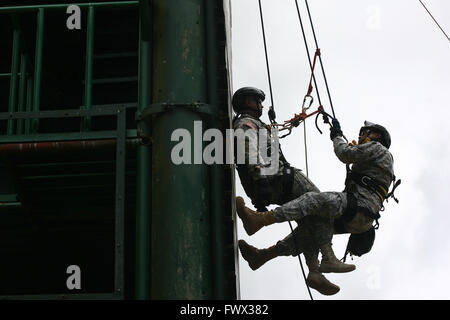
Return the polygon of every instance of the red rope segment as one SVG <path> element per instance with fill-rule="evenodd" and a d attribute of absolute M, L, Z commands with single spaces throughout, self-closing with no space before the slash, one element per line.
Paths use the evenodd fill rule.
<path fill-rule="evenodd" d="M 317 48 L 314 56 L 313 63 L 311 71 L 311 75 L 308 89 L 307 96 L 311 96 L 310 95 L 312 92 L 313 88 L 312 83 L 314 74 L 314 70 L 317 58 L 317 57 L 321 55 L 320 50 L 320 48 Z"/>

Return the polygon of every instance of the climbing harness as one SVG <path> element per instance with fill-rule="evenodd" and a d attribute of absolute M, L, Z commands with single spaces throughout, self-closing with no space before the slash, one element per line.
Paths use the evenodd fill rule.
<path fill-rule="evenodd" d="M 357 173 L 351 170 L 349 165 L 346 165 L 347 173 L 344 192 L 347 192 L 347 208 L 341 217 L 335 221 L 335 229 L 340 233 L 345 231 L 344 222 L 349 222 L 354 218 L 357 212 L 361 212 L 374 220 L 375 220 L 375 225 L 365 232 L 358 234 L 351 234 L 348 241 L 344 256 L 341 261 L 345 262 L 348 254 L 353 258 L 353 255 L 360 256 L 369 252 L 373 245 L 375 238 L 375 230 L 379 229 L 379 224 L 378 220 L 381 216 L 378 212 L 374 213 L 363 207 L 358 207 L 356 198 L 349 188 L 349 183 L 352 182 L 369 190 L 375 194 L 380 199 L 381 205 L 380 211 L 384 211 L 384 206 L 383 202 L 391 197 L 398 203 L 399 201 L 394 195 L 394 191 L 401 183 L 401 179 L 397 180 L 394 174 L 392 180 L 393 185 L 392 189 L 389 193 L 389 187 L 385 185 L 381 182 L 367 175 Z"/>

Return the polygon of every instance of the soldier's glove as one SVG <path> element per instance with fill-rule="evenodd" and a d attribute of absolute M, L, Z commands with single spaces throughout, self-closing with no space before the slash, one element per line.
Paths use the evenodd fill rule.
<path fill-rule="evenodd" d="M 275 111 L 272 105 L 269 109 L 268 114 L 269 118 L 271 122 L 274 121 L 275 121 L 276 117 Z"/>
<path fill-rule="evenodd" d="M 333 118 L 332 123 L 332 127 L 330 127 L 330 139 L 332 140 L 337 137 L 339 136 L 343 136 L 343 133 L 341 129 L 339 121 L 335 118 Z"/>

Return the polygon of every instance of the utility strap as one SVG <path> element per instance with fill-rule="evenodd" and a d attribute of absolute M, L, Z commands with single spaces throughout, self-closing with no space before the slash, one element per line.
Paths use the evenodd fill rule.
<path fill-rule="evenodd" d="M 317 57 L 320 56 L 320 48 L 317 48 L 314 56 L 313 63 L 311 70 L 310 82 L 309 83 L 307 94 L 306 96 L 310 96 L 312 92 L 313 88 L 312 84 L 314 76 L 314 71 L 316 63 Z"/>

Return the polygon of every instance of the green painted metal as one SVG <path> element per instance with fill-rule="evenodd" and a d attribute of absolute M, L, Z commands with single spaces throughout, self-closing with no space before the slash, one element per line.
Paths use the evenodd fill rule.
<path fill-rule="evenodd" d="M 194 103 L 155 103 L 150 105 L 141 112 L 138 116 L 141 119 L 157 113 L 176 111 L 181 108 L 185 108 L 197 113 L 203 113 L 207 115 L 213 116 L 217 115 L 218 110 L 216 106 L 210 105 L 203 103 L 196 102 Z"/>
<path fill-rule="evenodd" d="M 212 236 L 211 240 L 212 250 L 213 290 L 215 299 L 223 299 L 228 298 L 226 290 L 225 279 L 226 272 L 225 267 L 225 250 L 224 231 L 225 221 L 224 200 L 225 196 L 224 183 L 224 165 L 216 164 L 210 165 L 211 175 L 211 211 L 210 209 Z M 207 70 L 208 84 L 208 102 L 217 108 L 219 104 L 218 97 L 218 90 L 219 88 L 217 70 L 218 66 L 217 55 L 218 46 L 215 7 L 217 5 L 215 1 L 205 1 L 206 33 Z M 215 128 L 221 128 L 221 124 L 218 117 L 211 117 L 211 126 Z"/>
<path fill-rule="evenodd" d="M 31 112 L 32 108 L 34 85 L 33 77 L 30 75 L 27 79 L 27 83 L 26 102 L 26 112 Z M 25 134 L 30 134 L 31 132 L 31 120 L 29 119 L 25 119 Z"/>
<path fill-rule="evenodd" d="M 0 136 L 0 143 L 17 143 L 36 142 L 59 141 L 91 140 L 100 139 L 110 139 L 116 137 L 116 131 L 93 131 L 89 132 L 72 132 L 58 133 L 40 134 L 36 134 L 5 136 Z M 127 134 L 127 138 L 137 138 L 137 130 L 133 129 L 126 130 Z"/>
<path fill-rule="evenodd" d="M 11 67 L 10 88 L 9 103 L 8 112 L 14 112 L 16 108 L 17 98 L 17 90 L 18 76 L 20 56 L 20 47 L 21 29 L 15 28 L 13 32 L 12 58 Z M 14 132 L 14 120 L 8 120 L 7 127 L 7 134 L 11 136 Z"/>
<path fill-rule="evenodd" d="M 7 78 L 11 77 L 12 74 L 10 73 L 0 73 L 0 78 Z M 17 76 L 21 76 L 21 75 L 20 71 L 18 74 L 17 72 Z"/>
<path fill-rule="evenodd" d="M 76 3 L 64 4 L 42 5 L 19 6 L 1 7 L 0 9 L 0 13 L 8 13 L 28 11 L 33 11 L 41 9 L 49 10 L 53 10 L 66 9 L 70 5 L 75 5 L 81 8 L 85 7 L 106 8 L 115 8 L 126 7 L 136 5 L 140 2 L 138 1 L 118 1 L 116 2 L 109 2 L 87 3 Z"/>
<path fill-rule="evenodd" d="M 85 57 L 86 61 L 85 66 L 85 87 L 84 98 L 85 108 L 89 110 L 92 106 L 92 85 L 93 63 L 94 47 L 95 19 L 94 15 L 95 11 L 93 6 L 89 6 L 88 15 L 87 29 L 86 48 L 86 53 Z M 82 120 L 81 129 L 82 131 L 89 130 L 91 126 L 91 117 L 87 117 Z"/>
<path fill-rule="evenodd" d="M 125 228 L 124 224 L 125 206 L 125 195 L 126 173 L 126 109 L 120 108 L 117 115 L 117 126 L 116 137 L 117 141 L 116 146 L 116 187 L 115 202 L 116 200 L 115 209 L 115 267 L 114 290 L 115 294 L 124 295 L 124 251 L 125 247 L 124 242 L 124 236 Z"/>
<path fill-rule="evenodd" d="M 5 119 L 23 119 L 58 118 L 80 117 L 89 116 L 117 115 L 120 110 L 135 106 L 135 104 L 120 104 L 118 105 L 109 105 L 97 106 L 90 110 L 76 110 L 72 109 L 47 111 L 29 112 L 0 113 L 0 120 Z M 12 143 L 48 141 L 62 141 L 81 140 L 104 139 L 116 138 L 116 131 L 112 130 L 107 131 L 79 132 L 47 133 L 49 134 L 25 134 L 6 136 L 0 136 L 0 143 Z M 125 131 L 127 138 L 137 138 L 137 129 L 129 129 Z M 29 95 L 27 98 L 27 108 L 30 107 L 29 102 Z M 29 80 L 28 89 L 28 93 L 30 93 L 30 86 L 32 86 Z M 26 126 L 26 132 L 29 132 L 29 126 Z"/>
<path fill-rule="evenodd" d="M 99 173 L 88 173 L 66 174 L 59 174 L 47 175 L 41 176 L 43 175 L 30 176 L 22 177 L 21 180 L 27 180 L 31 181 L 36 180 L 45 180 L 56 179 L 56 180 L 60 179 L 65 180 L 63 179 L 78 178 L 97 178 L 114 176 L 116 174 L 113 172 L 103 172 Z"/>
<path fill-rule="evenodd" d="M 28 60 L 28 56 L 26 53 L 22 53 L 21 58 L 20 70 L 21 70 L 20 74 L 21 74 L 20 78 L 19 93 L 18 108 L 18 112 L 22 112 L 25 111 L 27 80 L 26 73 Z M 17 134 L 22 134 L 24 129 L 24 120 L 20 118 L 17 122 Z"/>
<path fill-rule="evenodd" d="M 33 102 L 32 111 L 39 111 L 40 107 L 40 98 L 42 71 L 43 42 L 44 40 L 44 11 L 43 7 L 38 9 L 37 20 L 36 43 L 35 61 L 34 84 Z M 36 134 L 38 131 L 39 122 L 38 119 L 33 119 L 31 123 L 31 131 Z"/>
<path fill-rule="evenodd" d="M 4 112 L 0 113 L 0 120 L 14 119 L 51 118 L 71 118 L 90 116 L 115 115 L 120 109 L 125 108 L 132 108 L 136 106 L 136 104 L 133 103 L 129 104 L 119 104 L 97 105 L 93 108 L 89 110 L 77 109 L 68 109 L 56 110 L 29 112 L 16 112 L 12 113 Z"/>
<path fill-rule="evenodd" d="M 171 159 L 171 150 L 176 143 L 171 141 L 171 133 L 177 129 L 187 129 L 194 138 L 194 121 L 202 121 L 202 115 L 179 106 L 174 112 L 164 112 L 153 116 L 152 127 L 152 249 L 152 272 L 151 295 L 152 299 L 209 299 L 213 297 L 211 282 L 211 260 L 209 202 L 209 185 L 208 168 L 204 165 L 187 164 L 175 165 Z M 161 103 L 190 104 L 206 100 L 204 9 L 202 0 L 183 1 L 169 0 L 153 1 L 153 37 L 155 41 L 153 52 L 153 90 L 152 99 L 153 103 Z M 194 142 L 193 154 L 202 156 L 202 143 Z"/>
<path fill-rule="evenodd" d="M 107 160 L 103 161 L 84 161 L 66 162 L 62 163 L 60 162 L 48 163 L 50 162 L 42 163 L 37 163 L 17 164 L 16 167 L 19 168 L 36 168 L 43 167 L 43 166 L 48 168 L 51 167 L 77 166 L 77 167 L 82 166 L 94 166 L 99 165 L 103 166 L 105 165 L 112 164 L 114 160 L 108 161 L 110 160 Z"/>
<path fill-rule="evenodd" d="M 16 194 L 0 194 L 0 203 L 9 202 L 17 202 L 18 200 L 18 195 Z"/>
<path fill-rule="evenodd" d="M 208 127 L 223 128 L 219 117 L 219 91 L 217 63 L 217 24 L 214 10 L 218 3 L 207 0 L 143 0 L 115 2 L 75 4 L 88 9 L 87 27 L 84 105 L 82 110 L 66 110 L 40 111 L 40 100 L 44 27 L 44 11 L 68 8 L 66 4 L 0 8 L 0 12 L 38 11 L 34 67 L 24 54 L 20 57 L 20 79 L 17 110 L 0 113 L 0 120 L 18 123 L 17 135 L 0 136 L 0 143 L 82 140 L 116 138 L 115 225 L 115 273 L 113 294 L 68 294 L 25 296 L 4 296 L 0 299 L 120 299 L 124 298 L 124 229 L 126 170 L 126 137 L 139 137 L 141 132 L 126 129 L 126 105 L 116 105 L 99 109 L 92 105 L 92 84 L 109 82 L 117 79 L 92 79 L 94 52 L 94 8 L 140 5 L 138 121 L 146 123 L 146 134 L 151 134 L 152 145 L 138 147 L 136 163 L 136 282 L 135 299 L 228 299 L 226 276 L 224 229 L 225 206 L 224 189 L 224 167 L 219 165 L 191 164 L 175 165 L 170 159 L 172 147 L 179 142 L 171 141 L 171 133 L 177 129 L 185 129 L 191 134 L 194 153 L 202 156 L 203 145 L 202 134 Z M 91 116 L 117 115 L 117 131 L 90 131 L 43 134 L 37 133 L 39 118 L 82 118 L 82 130 L 89 130 Z M 37 176 L 24 178 L 28 181 L 43 179 L 66 179 L 75 175 L 55 175 L 42 173 Z M 85 183 L 75 186 L 59 186 L 58 189 L 88 188 L 108 186 L 97 180 L 95 186 Z M 41 191 L 51 200 L 52 185 L 45 185 Z M 194 121 L 202 121 L 202 130 L 194 130 Z M 113 58 L 115 54 L 102 54 L 94 58 Z M 99 177 L 103 174 L 84 174 L 84 176 Z M 136 77 L 119 80 L 135 81 Z M 12 77 L 13 72 L 0 76 Z M 26 72 L 29 67 L 34 68 L 34 72 Z M 136 55 L 125 52 L 126 57 Z"/>
<path fill-rule="evenodd" d="M 135 281 L 136 285 L 135 294 L 135 298 L 139 300 L 150 299 L 150 281 L 151 276 L 150 257 L 150 246 L 151 240 L 150 236 L 151 220 L 151 150 L 149 146 L 139 146 L 137 152 L 137 168 L 136 185 L 137 189 L 136 226 L 136 266 Z M 151 64 L 151 10 L 148 0 L 141 0 L 140 5 L 139 50 L 139 80 L 138 95 L 139 111 L 141 111 L 151 102 L 151 72 L 150 68 Z"/>

